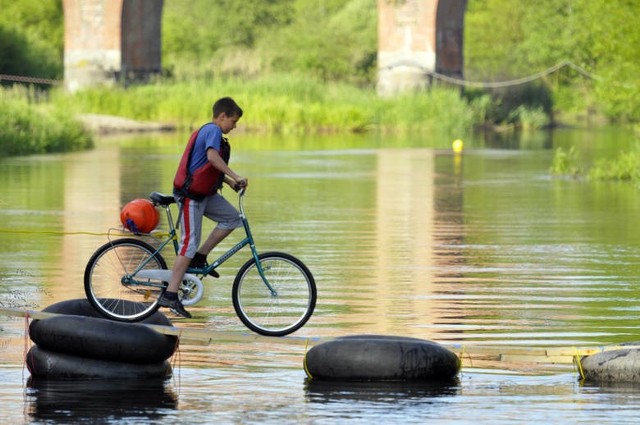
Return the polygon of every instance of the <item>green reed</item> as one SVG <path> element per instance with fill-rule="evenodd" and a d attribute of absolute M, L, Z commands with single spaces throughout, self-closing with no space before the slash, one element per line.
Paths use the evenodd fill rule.
<path fill-rule="evenodd" d="M 92 146 L 92 140 L 90 135 L 83 126 L 64 110 L 42 101 L 39 98 L 45 95 L 32 89 L 16 88 L 0 88 L 0 157 L 26 154 L 60 152 L 85 149 Z"/>
<path fill-rule="evenodd" d="M 592 167 L 585 171 L 579 164 L 576 148 L 572 146 L 568 151 L 560 147 L 556 149 L 550 170 L 551 173 L 559 176 L 584 177 L 591 180 L 610 181 L 623 181 L 640 182 L 640 156 L 636 151 L 626 152 L 620 152 L 616 158 L 608 159 L 598 159 Z"/>
<path fill-rule="evenodd" d="M 640 181 L 640 156 L 635 152 L 620 152 L 617 158 L 613 159 L 602 159 L 598 160 L 593 168 L 589 172 L 589 178 L 597 180 L 615 180 L 636 182 Z"/>
<path fill-rule="evenodd" d="M 233 96 L 246 112 L 240 124 L 249 131 L 288 134 L 323 132 L 350 132 L 379 131 L 388 132 L 433 131 L 455 134 L 469 130 L 485 112 L 465 100 L 456 89 L 436 87 L 420 92 L 387 99 L 379 97 L 373 88 L 360 88 L 345 84 L 321 82 L 310 78 L 291 75 L 271 75 L 255 80 L 240 79 L 176 81 L 127 87 L 95 88 L 71 94 L 59 92 L 53 98 L 54 103 L 63 109 L 86 113 L 112 114 L 140 120 L 147 120 L 173 123 L 181 128 L 193 128 L 211 117 L 211 105 L 218 97 Z"/>

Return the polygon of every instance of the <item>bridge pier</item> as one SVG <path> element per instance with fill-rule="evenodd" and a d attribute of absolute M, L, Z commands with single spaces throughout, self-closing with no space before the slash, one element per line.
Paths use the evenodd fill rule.
<path fill-rule="evenodd" d="M 463 78 L 463 34 L 464 12 L 466 8 L 466 0 L 378 0 L 378 65 L 379 69 L 377 89 L 380 96 L 391 96 L 401 92 L 425 88 L 431 84 L 430 73 L 437 73 L 458 78 Z"/>
<path fill-rule="evenodd" d="M 113 85 L 118 81 L 147 80 L 150 76 L 161 73 L 161 19 L 163 0 L 63 0 L 65 35 L 64 60 L 65 88 L 72 91 L 97 85 Z"/>

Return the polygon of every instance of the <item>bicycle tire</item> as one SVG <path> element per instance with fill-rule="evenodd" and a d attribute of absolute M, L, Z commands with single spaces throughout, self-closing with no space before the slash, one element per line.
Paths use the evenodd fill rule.
<path fill-rule="evenodd" d="M 84 282 L 85 294 L 90 302 L 102 315 L 113 320 L 127 322 L 133 322 L 142 320 L 150 316 L 158 310 L 157 298 L 165 289 L 158 286 L 159 282 L 149 286 L 137 285 L 130 285 L 123 282 L 123 277 L 132 273 L 141 263 L 149 258 L 153 257 L 144 269 L 167 269 L 166 260 L 158 253 L 154 254 L 156 249 L 147 243 L 137 239 L 129 238 L 122 238 L 107 243 L 97 249 L 88 262 L 84 274 Z M 165 287 L 167 283 L 159 283 Z"/>
<path fill-rule="evenodd" d="M 288 254 L 277 252 L 269 252 L 258 255 L 269 284 L 276 290 L 277 295 L 273 296 L 263 281 L 259 273 L 254 259 L 247 261 L 240 269 L 234 281 L 232 292 L 232 300 L 236 313 L 245 326 L 256 333 L 267 336 L 285 336 L 299 329 L 306 324 L 313 313 L 317 298 L 317 292 L 314 278 L 306 266 L 298 259 Z"/>

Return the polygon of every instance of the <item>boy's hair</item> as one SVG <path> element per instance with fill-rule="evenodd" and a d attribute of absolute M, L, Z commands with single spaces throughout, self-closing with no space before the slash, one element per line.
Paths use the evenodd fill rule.
<path fill-rule="evenodd" d="M 243 113 L 242 109 L 238 105 L 231 97 L 223 97 L 216 101 L 213 105 L 212 109 L 214 118 L 218 117 L 223 112 L 229 117 L 235 116 L 242 117 Z"/>

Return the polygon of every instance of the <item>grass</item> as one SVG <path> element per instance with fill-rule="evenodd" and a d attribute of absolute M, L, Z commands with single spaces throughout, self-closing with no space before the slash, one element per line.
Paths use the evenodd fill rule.
<path fill-rule="evenodd" d="M 35 91 L 22 88 L 0 88 L 0 157 L 28 154 L 62 152 L 86 149 L 92 146 L 93 142 L 91 136 L 78 121 L 61 109 L 36 101 L 38 95 Z"/>
<path fill-rule="evenodd" d="M 578 163 L 577 154 L 574 146 L 571 146 L 569 150 L 565 151 L 562 147 L 558 147 L 555 152 L 550 169 L 551 174 L 559 176 L 564 176 L 577 177 L 583 173 Z"/>
<path fill-rule="evenodd" d="M 637 152 L 620 152 L 617 158 L 611 159 L 599 159 L 588 171 L 584 171 L 578 164 L 577 154 L 574 146 L 567 151 L 561 148 L 556 149 L 550 170 L 552 174 L 560 176 L 567 176 L 576 177 L 583 176 L 591 180 L 608 181 L 628 181 L 636 183 L 640 181 L 640 157 Z"/>
<path fill-rule="evenodd" d="M 381 99 L 373 89 L 363 89 L 345 84 L 320 82 L 308 77 L 286 75 L 271 75 L 256 80 L 232 79 L 205 81 L 160 82 L 142 86 L 92 89 L 72 94 L 57 92 L 53 97 L 53 102 L 58 108 L 80 112 L 119 115 L 141 120 L 169 122 L 181 128 L 194 128 L 211 115 L 211 105 L 218 97 L 233 96 L 245 110 L 242 122 L 243 127 L 249 131 L 282 134 L 298 134 L 320 132 L 354 132 L 371 131 L 394 132 L 427 131 L 437 130 L 457 134 L 470 130 L 484 111 L 477 110 L 481 103 L 471 104 L 461 97 L 458 90 L 434 87 L 428 90 L 391 99 Z"/>
<path fill-rule="evenodd" d="M 610 180 L 640 182 L 640 158 L 636 152 L 621 152 L 618 157 L 612 160 L 608 160 L 602 159 L 597 161 L 595 166 L 589 171 L 589 178 L 597 180 Z"/>

